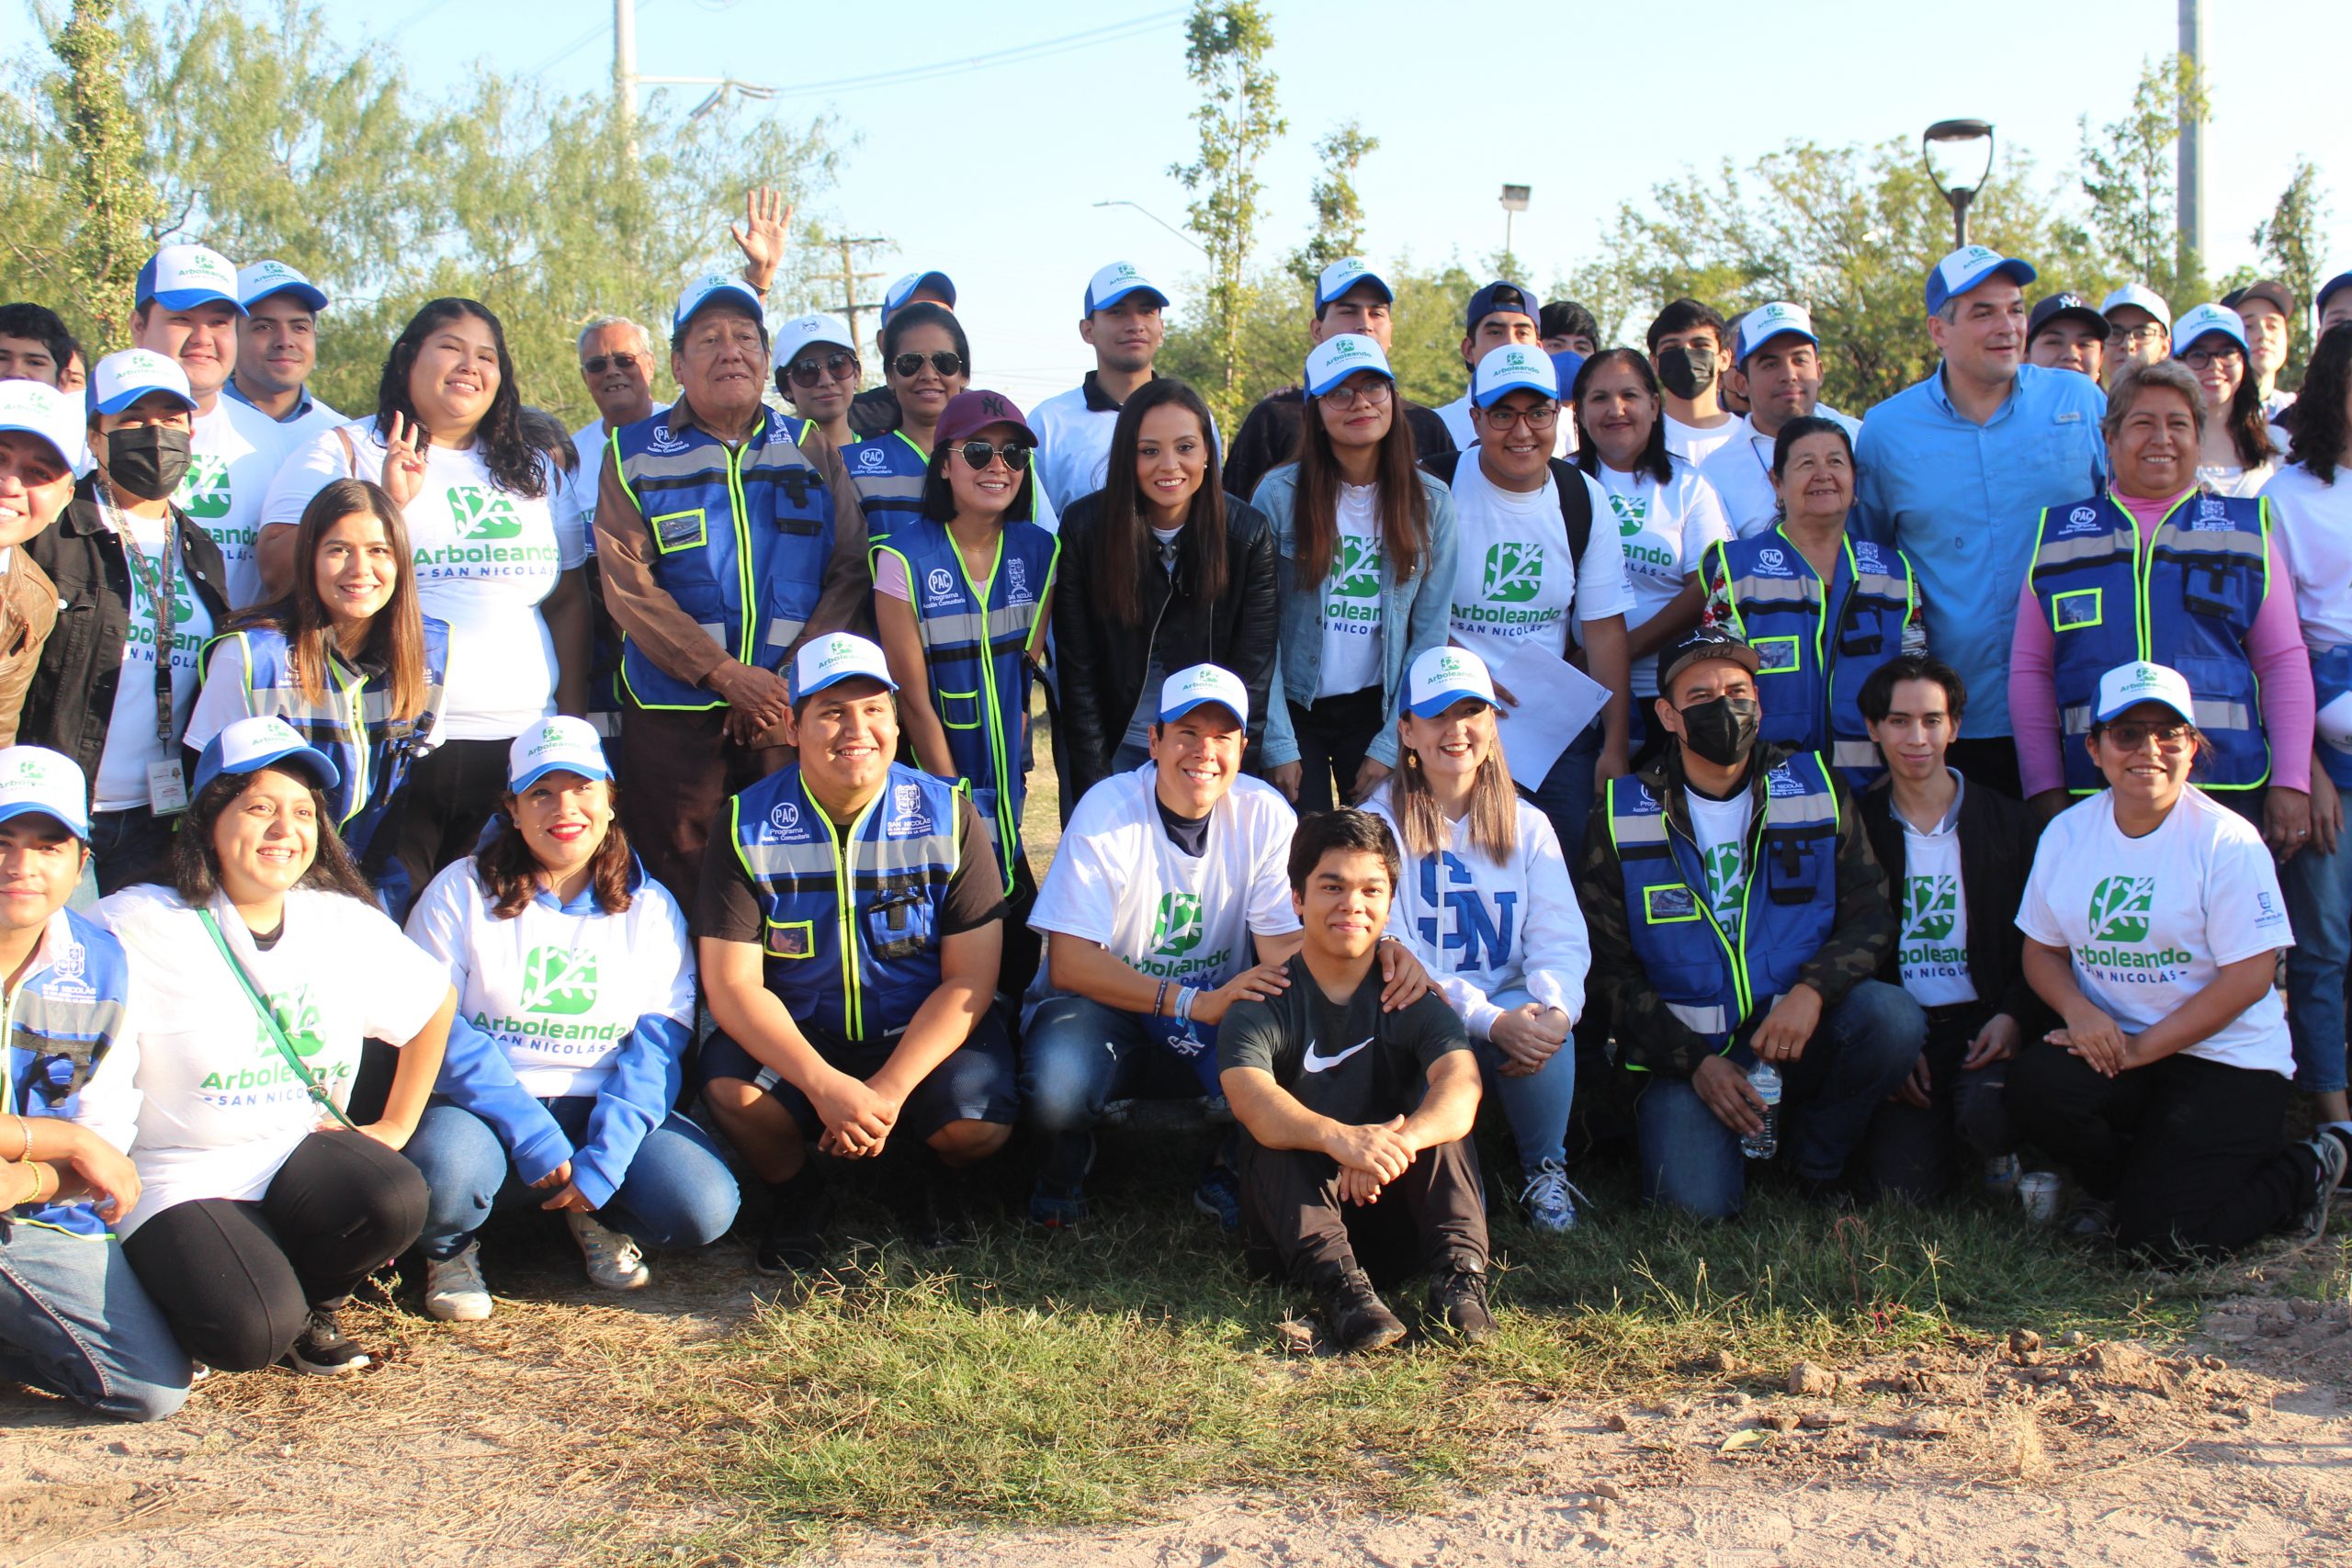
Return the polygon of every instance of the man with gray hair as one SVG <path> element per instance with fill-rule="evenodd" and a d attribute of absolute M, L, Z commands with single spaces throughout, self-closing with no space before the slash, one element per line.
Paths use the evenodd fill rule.
<path fill-rule="evenodd" d="M 1966 778 L 2016 797 L 2019 788 L 2006 678 L 2018 600 L 2042 510 L 2104 488 L 2106 462 L 2100 428 L 2106 396 L 2087 377 L 2024 363 L 2029 320 L 2023 288 L 2037 276 L 2030 264 L 1971 244 L 1945 255 L 1928 274 L 1924 293 L 1930 336 L 1942 357 L 1935 373 L 1870 409 L 1857 444 L 1859 535 L 1900 548 L 1913 565 L 1923 601 L 1928 648 L 1959 671 L 1972 698 L 1968 738 L 1951 743 L 1949 760 Z"/>
<path fill-rule="evenodd" d="M 593 541 L 594 516 L 604 451 L 615 429 L 650 417 L 660 409 L 650 391 L 653 361 L 649 334 L 643 326 L 625 317 L 604 314 L 586 323 L 579 336 L 578 353 L 582 377 L 599 415 L 572 434 L 580 463 L 564 486 L 580 512 L 584 531 Z"/>

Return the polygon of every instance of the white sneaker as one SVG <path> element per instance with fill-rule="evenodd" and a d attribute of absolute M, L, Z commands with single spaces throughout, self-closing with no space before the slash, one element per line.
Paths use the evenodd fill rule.
<path fill-rule="evenodd" d="M 567 1209 L 564 1216 L 574 1238 L 582 1249 L 590 1280 L 602 1288 L 617 1291 L 639 1289 L 650 1282 L 650 1275 L 637 1243 L 623 1234 L 604 1225 L 592 1214 Z"/>
<path fill-rule="evenodd" d="M 481 1271 L 478 1242 L 469 1242 L 460 1253 L 445 1260 L 427 1259 L 424 1306 L 429 1316 L 442 1322 L 475 1322 L 488 1319 L 492 1314 L 492 1302 Z"/>
<path fill-rule="evenodd" d="M 1575 1202 L 1585 1198 L 1566 1179 L 1563 1164 L 1550 1159 L 1543 1161 L 1519 1196 L 1527 1223 L 1534 1229 L 1548 1234 L 1563 1234 L 1576 1227 L 1578 1220 Z"/>

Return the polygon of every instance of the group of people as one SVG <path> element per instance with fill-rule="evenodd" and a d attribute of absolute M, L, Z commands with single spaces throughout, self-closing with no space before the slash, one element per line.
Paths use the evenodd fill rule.
<path fill-rule="evenodd" d="M 88 365 L 48 310 L 0 308 L 0 1007 L 10 1022 L 0 1144 L 0 1373 L 126 1417 L 175 1409 L 198 1371 L 364 1366 L 335 1314 L 368 1271 L 414 1248 L 430 1316 L 479 1321 L 495 1310 L 479 1236 L 501 1207 L 560 1213 L 598 1286 L 643 1285 L 650 1255 L 745 1230 L 763 1270 L 817 1271 L 831 1258 L 831 1186 L 861 1161 L 913 1243 L 968 1235 L 981 1164 L 1032 1159 L 1031 1223 L 1083 1224 L 1099 1136 L 1135 1099 L 1199 1100 L 1225 1132 L 1193 1191 L 1261 1273 L 1315 1293 L 1340 1346 L 1372 1350 L 1408 1333 L 1383 1292 L 1420 1276 L 1432 1332 L 1487 1336 L 1487 1191 L 1472 1132 L 1491 1099 L 1532 1233 L 1577 1227 L 1571 1161 L 1623 1151 L 1649 1201 L 1724 1220 L 1771 1159 L 1823 1201 L 1929 1200 L 2045 1164 L 2068 1178 L 2067 1229 L 2157 1256 L 2205 1255 L 2325 1219 L 2352 1148 L 2345 1076 L 2352 862 L 2338 790 L 2352 775 L 2352 273 L 2326 285 L 2299 399 L 2276 390 L 2299 302 L 2270 281 L 2175 316 L 2146 288 L 2026 303 L 2033 267 L 1977 246 L 1943 257 L 1923 289 L 1937 372 L 1854 420 L 1819 403 L 1826 345 L 1800 303 L 1668 304 L 1637 348 L 1604 346 L 1589 311 L 1496 279 L 1465 302 L 1460 400 L 1411 403 L 1387 361 L 1396 291 L 1360 258 L 1326 267 L 1313 292 L 1299 384 L 1261 400 L 1228 439 L 1195 390 L 1153 369 L 1170 296 L 1123 262 L 1088 279 L 1078 325 L 1097 368 L 1030 412 L 977 380 L 952 278 L 921 270 L 889 289 L 873 351 L 831 315 L 768 320 L 781 209 L 757 191 L 737 232 L 747 265 L 687 285 L 665 333 L 674 401 L 656 402 L 651 334 L 618 317 L 586 323 L 579 368 L 599 416 L 575 433 L 523 402 L 498 317 L 469 299 L 426 302 L 389 350 L 373 412 L 348 421 L 307 390 L 327 296 L 288 266 L 171 244 L 139 274 L 130 346 Z M 1042 692 L 1064 827 L 1049 866 L 1024 843 Z M 2315 1097 L 2318 1135 L 2287 1139 L 2291 1087 Z"/>

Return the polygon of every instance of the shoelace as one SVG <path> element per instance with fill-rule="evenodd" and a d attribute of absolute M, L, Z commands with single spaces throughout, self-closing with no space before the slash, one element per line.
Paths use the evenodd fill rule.
<path fill-rule="evenodd" d="M 626 1235 L 610 1230 L 594 1222 L 585 1222 L 579 1226 L 577 1233 L 591 1261 L 601 1266 L 610 1266 L 625 1270 L 634 1267 L 642 1258 L 635 1243 Z"/>
<path fill-rule="evenodd" d="M 485 1281 L 481 1272 L 478 1249 L 470 1248 L 451 1258 L 443 1260 L 435 1267 L 441 1277 L 435 1288 L 436 1293 L 447 1295 L 471 1293 L 487 1293 Z"/>
<path fill-rule="evenodd" d="M 1540 1169 L 1536 1175 L 1526 1183 L 1520 1196 L 1521 1205 L 1532 1204 L 1540 1189 L 1548 1197 L 1555 1196 L 1554 1190 L 1573 1199 L 1575 1205 L 1589 1209 L 1592 1202 L 1584 1193 L 1566 1179 L 1564 1172 L 1556 1168 L 1547 1167 Z"/>

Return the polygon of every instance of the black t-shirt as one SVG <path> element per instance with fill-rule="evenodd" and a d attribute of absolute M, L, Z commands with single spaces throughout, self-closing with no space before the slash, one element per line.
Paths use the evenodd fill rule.
<path fill-rule="evenodd" d="M 1468 1049 L 1467 1034 L 1458 1015 L 1433 988 L 1414 1005 L 1391 1014 L 1381 1011 L 1378 964 L 1343 1004 L 1330 1002 L 1307 969 L 1304 955 L 1293 955 L 1286 967 L 1290 987 L 1272 999 L 1239 1001 L 1227 1012 L 1218 1030 L 1218 1068 L 1255 1067 L 1267 1072 L 1308 1110 L 1346 1124 L 1365 1125 L 1412 1112 L 1422 1097 L 1430 1066 L 1450 1052 Z"/>
<path fill-rule="evenodd" d="M 708 843 L 692 927 L 694 935 L 757 945 L 764 941 L 764 919 L 757 891 L 725 829 L 723 814 Z M 992 846 L 969 798 L 958 795 L 958 860 L 941 914 L 939 932 L 942 938 L 972 930 L 1005 917 L 1006 905 Z M 826 818 L 838 843 L 845 839 L 847 828 Z"/>

